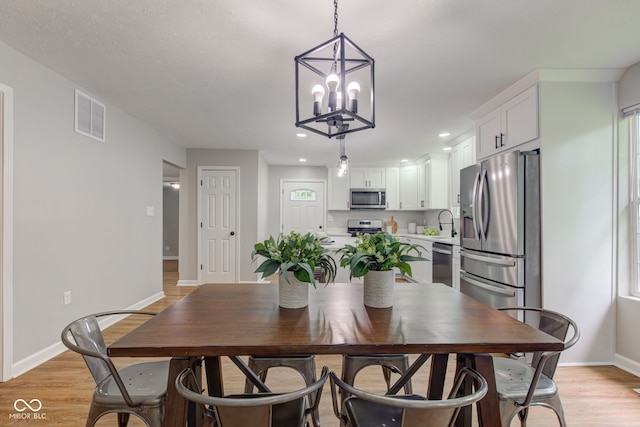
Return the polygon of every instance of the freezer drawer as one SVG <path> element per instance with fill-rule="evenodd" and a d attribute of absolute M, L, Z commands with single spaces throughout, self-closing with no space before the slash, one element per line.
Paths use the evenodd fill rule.
<path fill-rule="evenodd" d="M 461 249 L 460 253 L 461 261 L 461 270 L 473 275 L 504 284 L 515 287 L 521 287 L 525 286 L 525 259 L 523 258 L 490 254 L 482 252 L 465 249 Z"/>
<path fill-rule="evenodd" d="M 460 291 L 465 294 L 470 296 L 477 300 L 493 307 L 514 307 L 524 305 L 524 289 L 512 287 L 475 276 L 462 271 L 460 277 Z"/>

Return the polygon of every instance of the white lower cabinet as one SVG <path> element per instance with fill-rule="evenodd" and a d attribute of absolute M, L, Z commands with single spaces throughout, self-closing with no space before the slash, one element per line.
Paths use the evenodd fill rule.
<path fill-rule="evenodd" d="M 432 262 L 433 258 L 432 249 L 432 243 L 424 240 L 406 237 L 400 237 L 401 242 L 424 247 L 424 250 L 421 249 L 422 254 L 420 255 L 426 260 L 412 262 L 410 263 L 412 271 L 412 276 L 410 280 L 417 282 L 421 282 L 428 283 L 432 282 Z M 416 256 L 416 253 L 412 251 L 410 254 Z"/>

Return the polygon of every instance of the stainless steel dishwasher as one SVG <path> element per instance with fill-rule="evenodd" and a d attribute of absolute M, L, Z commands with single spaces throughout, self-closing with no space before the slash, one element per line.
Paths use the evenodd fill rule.
<path fill-rule="evenodd" d="M 453 248 L 451 244 L 435 242 L 433 245 L 433 274 L 432 281 L 435 283 L 443 283 L 452 288 L 452 266 Z"/>

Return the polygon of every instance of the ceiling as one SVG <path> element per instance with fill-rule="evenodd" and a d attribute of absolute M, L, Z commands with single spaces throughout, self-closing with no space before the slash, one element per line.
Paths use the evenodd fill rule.
<path fill-rule="evenodd" d="M 305 139 L 296 138 L 293 57 L 333 37 L 333 2 L 329 0 L 132 0 L 0 0 L 0 40 L 78 84 L 81 88 L 166 132 L 184 147 L 260 150 L 269 164 L 297 164 L 300 157 L 308 158 L 307 164 L 333 166 L 338 161 L 338 141 L 311 134 Z M 416 159 L 428 153 L 438 153 L 457 136 L 473 129 L 469 114 L 500 91 L 536 68 L 624 69 L 640 61 L 640 0 L 341 0 L 338 28 L 376 60 L 376 128 L 346 135 L 346 151 L 351 164 L 397 164 L 401 158 Z M 447 130 L 452 136 L 443 139 L 437 135 Z"/>

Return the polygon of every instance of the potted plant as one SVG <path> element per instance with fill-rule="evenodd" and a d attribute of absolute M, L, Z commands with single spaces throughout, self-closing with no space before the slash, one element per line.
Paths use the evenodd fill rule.
<path fill-rule="evenodd" d="M 341 254 L 340 265 L 344 267 L 350 267 L 350 278 L 364 276 L 364 301 L 367 306 L 379 308 L 391 307 L 393 301 L 393 284 L 395 280 L 394 268 L 398 269 L 402 275 L 412 276 L 411 267 L 409 262 L 426 260 L 421 255 L 420 249 L 425 249 L 424 247 L 401 242 L 395 237 L 387 233 L 381 233 L 372 234 L 361 234 L 357 236 L 355 245 L 346 245 L 337 251 Z M 409 254 L 414 251 L 418 256 Z"/>
<path fill-rule="evenodd" d="M 252 255 L 252 261 L 259 257 L 265 258 L 255 271 L 255 273 L 262 273 L 263 278 L 279 272 L 279 297 L 281 306 L 287 308 L 299 308 L 308 305 L 308 285 L 316 286 L 315 272 L 322 277 L 325 284 L 334 281 L 336 273 L 336 264 L 326 248 L 321 245 L 321 239 L 310 233 L 303 235 L 295 230 L 287 234 L 281 234 L 276 241 L 272 236 L 263 242 L 255 243 Z"/>

